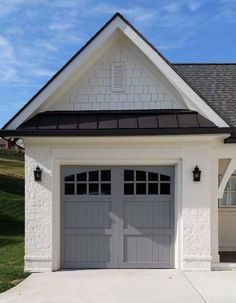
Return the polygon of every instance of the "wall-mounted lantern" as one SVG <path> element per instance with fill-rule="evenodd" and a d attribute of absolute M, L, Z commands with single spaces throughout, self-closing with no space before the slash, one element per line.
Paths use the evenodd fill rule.
<path fill-rule="evenodd" d="M 36 169 L 34 171 L 34 179 L 35 181 L 39 181 L 40 182 L 42 178 L 42 171 L 38 165 L 37 165 Z"/>
<path fill-rule="evenodd" d="M 193 172 L 193 181 L 195 182 L 199 182 L 201 178 L 201 170 L 197 167 L 199 166 L 196 166 L 193 171 L 192 174 Z"/>

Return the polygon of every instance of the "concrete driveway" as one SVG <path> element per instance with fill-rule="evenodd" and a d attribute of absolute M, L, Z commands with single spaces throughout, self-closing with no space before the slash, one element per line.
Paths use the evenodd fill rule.
<path fill-rule="evenodd" d="M 160 303 L 164 302 L 199 303 L 205 302 L 210 303 L 236 303 L 236 271 L 223 272 L 189 273 L 184 273 L 174 270 L 150 270 L 143 269 L 129 270 L 88 270 L 62 271 L 50 273 L 43 273 L 33 274 L 16 287 L 0 295 L 0 303 L 64 303 L 89 303 L 93 302 L 102 303 Z"/>

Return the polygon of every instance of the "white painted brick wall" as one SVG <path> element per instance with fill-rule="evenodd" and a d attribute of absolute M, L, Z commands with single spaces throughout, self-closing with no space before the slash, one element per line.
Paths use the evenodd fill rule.
<path fill-rule="evenodd" d="M 130 141 L 128 145 L 111 143 L 106 147 L 101 148 L 101 143 L 90 145 L 83 144 L 75 145 L 74 139 L 70 142 L 61 140 L 59 144 L 52 143 L 26 144 L 26 167 L 25 171 L 26 183 L 25 209 L 26 215 L 25 243 L 26 251 L 25 269 L 28 271 L 48 271 L 53 269 L 53 262 L 52 258 L 56 259 L 56 252 L 52 252 L 52 230 L 57 234 L 56 239 L 60 239 L 60 227 L 52 228 L 53 222 L 52 208 L 54 202 L 54 209 L 59 206 L 59 200 L 52 202 L 52 161 L 59 159 L 69 159 L 71 164 L 75 164 L 82 161 L 87 165 L 96 159 L 100 165 L 104 161 L 109 161 L 112 163 L 117 163 L 122 160 L 122 163 L 130 163 L 130 158 L 137 163 L 141 163 L 143 159 L 148 159 L 154 163 L 166 159 L 165 161 L 173 159 L 181 159 L 181 166 L 182 176 L 178 183 L 178 191 L 180 192 L 182 209 L 181 214 L 176 220 L 181 221 L 182 231 L 178 230 L 181 244 L 182 242 L 180 253 L 182 270 L 210 270 L 211 262 L 211 233 L 210 220 L 211 198 L 211 160 L 212 151 L 211 147 L 207 144 L 199 146 L 200 144 L 179 142 L 156 143 L 152 146 L 147 144 L 138 146 L 136 141 Z M 192 182 L 192 171 L 196 164 L 202 169 L 202 177 L 201 182 Z M 39 183 L 34 181 L 33 171 L 38 163 L 43 171 L 43 180 Z M 54 191 L 60 196 L 60 189 L 55 187 Z M 54 212 L 54 223 L 56 215 Z M 54 179 L 59 177 L 54 176 Z"/>
<path fill-rule="evenodd" d="M 185 270 L 210 270 L 211 262 L 211 242 L 210 225 L 211 193 L 211 148 L 207 146 L 205 147 L 200 147 L 194 146 L 186 148 L 185 147 L 183 161 L 183 208 L 182 212 L 183 220 L 183 251 L 184 255 L 183 257 L 184 261 L 183 266 Z M 192 182 L 192 171 L 197 164 L 202 171 L 201 182 Z"/>
<path fill-rule="evenodd" d="M 57 101 L 50 110 L 117 110 L 140 109 L 159 109 L 186 108 L 181 96 L 175 90 L 160 73 L 156 69 L 155 74 L 152 72 L 153 66 L 144 57 L 144 55 L 137 54 L 129 49 L 121 43 L 117 43 L 104 54 L 81 78 L 74 86 L 61 97 Z M 126 67 L 126 91 L 117 93 L 111 92 L 111 64 L 116 61 L 121 61 L 125 63 Z M 141 61 L 139 56 L 142 56 Z"/>
<path fill-rule="evenodd" d="M 30 147 L 26 146 L 25 155 L 25 270 L 30 272 L 47 271 L 52 268 L 52 222 L 52 200 L 51 177 L 51 153 L 49 148 L 45 146 L 40 146 Z M 42 182 L 35 182 L 33 172 L 36 167 L 38 163 L 42 171 Z"/>

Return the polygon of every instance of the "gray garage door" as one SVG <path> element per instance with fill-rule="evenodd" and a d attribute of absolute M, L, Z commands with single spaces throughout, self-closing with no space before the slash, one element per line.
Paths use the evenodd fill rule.
<path fill-rule="evenodd" d="M 61 214 L 62 228 L 61 251 L 63 268 L 173 268 L 174 262 L 174 168 L 170 166 L 146 167 L 93 167 L 63 166 L 62 171 L 62 205 Z"/>

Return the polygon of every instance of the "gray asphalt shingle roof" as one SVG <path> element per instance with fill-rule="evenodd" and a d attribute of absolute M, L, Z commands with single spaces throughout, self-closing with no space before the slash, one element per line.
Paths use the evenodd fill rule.
<path fill-rule="evenodd" d="M 223 119 L 232 126 L 236 127 L 236 64 L 187 64 L 181 64 L 173 64 L 177 71 L 183 75 L 186 80 L 190 82 L 193 87 L 207 100 L 209 104 L 216 112 L 220 114 Z"/>

